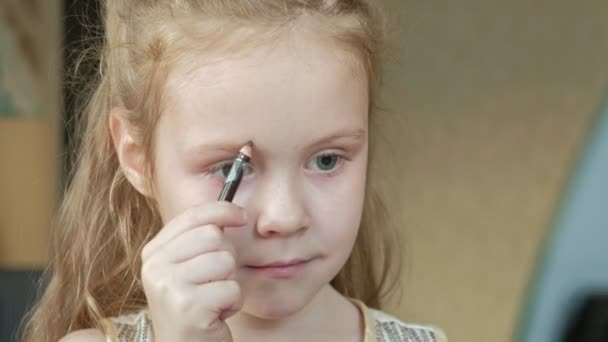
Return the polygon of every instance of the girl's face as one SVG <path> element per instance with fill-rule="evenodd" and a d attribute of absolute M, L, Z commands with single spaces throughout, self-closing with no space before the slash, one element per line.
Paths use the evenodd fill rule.
<path fill-rule="evenodd" d="M 250 224 L 245 227 L 225 228 L 226 237 L 234 245 L 238 266 L 238 276 L 244 296 L 244 312 L 263 318 L 283 317 L 300 310 L 339 272 L 351 252 L 361 219 L 365 187 L 368 146 L 368 85 L 364 70 L 355 67 L 352 57 L 332 45 L 293 37 L 270 47 L 257 47 L 241 55 L 218 59 L 187 70 L 174 70 L 169 79 L 167 91 L 168 104 L 158 124 L 156 133 L 155 162 L 155 190 L 161 215 L 165 223 L 188 208 L 206 201 L 216 201 L 231 161 L 241 146 L 251 139 L 254 145 L 251 168 L 243 179 L 233 202 L 247 209 Z M 258 266 L 299 263 L 293 267 L 262 269 Z"/>

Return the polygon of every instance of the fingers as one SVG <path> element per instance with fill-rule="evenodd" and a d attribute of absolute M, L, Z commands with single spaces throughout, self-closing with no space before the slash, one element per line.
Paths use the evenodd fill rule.
<path fill-rule="evenodd" d="M 233 247 L 224 237 L 222 229 L 214 225 L 207 225 L 200 227 L 196 227 L 185 232 L 175 238 L 160 248 L 166 256 L 168 262 L 175 263 L 180 263 L 193 258 L 201 254 L 222 250 L 226 250 L 234 253 Z"/>
<path fill-rule="evenodd" d="M 179 215 L 169 222 L 144 248 L 142 252 L 142 259 L 144 260 L 148 258 L 172 240 L 185 232 L 194 228 L 209 225 L 213 225 L 217 227 L 236 227 L 245 225 L 247 222 L 245 210 L 229 202 L 210 202 L 190 209 Z"/>
<path fill-rule="evenodd" d="M 178 340 L 185 341 L 222 341 L 231 340 L 230 330 L 224 320 L 240 310 L 242 303 L 240 286 L 236 281 L 237 264 L 232 245 L 225 237 L 221 227 L 238 227 L 246 224 L 247 220 L 244 209 L 227 202 L 211 202 L 189 210 L 171 220 L 143 249 L 142 256 L 141 278 L 151 316 L 155 324 L 155 334 L 168 341 Z"/>
<path fill-rule="evenodd" d="M 237 267 L 235 259 L 231 252 L 223 250 L 199 255 L 185 262 L 176 265 L 175 271 L 180 279 L 183 279 L 186 283 L 194 286 L 213 282 L 217 281 L 228 280 L 235 276 Z"/>

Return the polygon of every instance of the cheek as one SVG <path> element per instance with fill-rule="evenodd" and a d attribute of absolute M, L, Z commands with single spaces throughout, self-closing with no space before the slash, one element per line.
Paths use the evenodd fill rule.
<path fill-rule="evenodd" d="M 365 166 L 361 169 L 352 170 L 356 171 L 343 176 L 341 180 L 326 188 L 319 195 L 321 198 L 312 210 L 315 220 L 320 227 L 325 240 L 329 243 L 332 243 L 333 247 L 346 246 L 351 247 L 356 238 L 361 220 L 365 190 Z"/>
<path fill-rule="evenodd" d="M 335 212 L 331 214 L 322 230 L 322 242 L 325 246 L 326 250 L 337 257 L 343 262 L 351 252 L 358 233 L 360 222 L 360 212 L 351 207 L 346 208 L 336 208 Z"/>

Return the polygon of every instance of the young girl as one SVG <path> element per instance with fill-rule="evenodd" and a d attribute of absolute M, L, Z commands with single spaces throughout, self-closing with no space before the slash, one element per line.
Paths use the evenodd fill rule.
<path fill-rule="evenodd" d="M 84 113 L 79 161 L 59 215 L 50 282 L 25 328 L 25 341 L 313 341 L 446 341 L 440 330 L 404 323 L 378 310 L 390 265 L 394 265 L 384 208 L 373 186 L 375 145 L 374 102 L 379 79 L 380 21 L 370 0 L 107 0 L 105 6 L 105 37 L 100 61 L 99 78 Z M 248 140 L 254 144 L 250 163 L 233 203 L 216 201 L 233 157 Z"/>

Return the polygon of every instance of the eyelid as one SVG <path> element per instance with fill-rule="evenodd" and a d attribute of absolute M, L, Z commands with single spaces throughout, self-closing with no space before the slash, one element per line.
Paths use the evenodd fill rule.
<path fill-rule="evenodd" d="M 309 161 L 314 158 L 322 156 L 330 155 L 334 155 L 339 157 L 345 160 L 350 160 L 352 152 L 346 149 L 330 148 L 328 149 L 322 150 L 311 155 L 308 159 L 308 161 Z"/>

